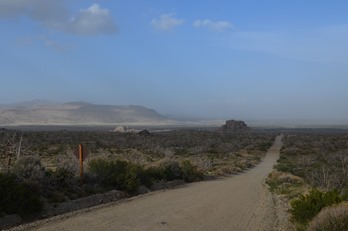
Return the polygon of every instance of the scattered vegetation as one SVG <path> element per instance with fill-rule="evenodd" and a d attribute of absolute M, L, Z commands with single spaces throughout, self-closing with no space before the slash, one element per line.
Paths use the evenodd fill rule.
<path fill-rule="evenodd" d="M 278 165 L 275 167 L 279 171 L 286 172 L 304 179 L 306 183 L 313 187 L 316 187 L 326 191 L 335 189 L 344 190 L 348 185 L 348 148 L 347 144 L 348 136 L 346 133 L 326 133 L 322 134 L 310 133 L 288 134 L 284 140 L 284 146 L 282 150 Z"/>
<path fill-rule="evenodd" d="M 275 136 L 273 133 L 259 132 L 226 133 L 192 130 L 180 130 L 168 132 L 152 133 L 145 136 L 136 134 L 126 133 L 71 131 L 41 132 L 27 131 L 20 134 L 13 131 L 1 129 L 0 134 L 0 179 L 0 216 L 15 213 L 23 215 L 40 212 L 45 203 L 55 204 L 114 189 L 124 191 L 131 195 L 137 193 L 140 185 L 151 189 L 153 185 L 162 182 L 176 180 L 191 182 L 202 180 L 204 175 L 220 175 L 240 172 L 257 164 L 271 145 Z M 88 158 L 84 163 L 84 178 L 80 180 L 78 162 L 74 155 L 74 151 L 79 143 L 83 143 L 90 153 Z"/>
<path fill-rule="evenodd" d="M 291 201 L 291 207 L 290 212 L 295 222 L 305 225 L 317 215 L 323 208 L 331 205 L 336 204 L 342 201 L 337 190 L 323 192 L 317 189 L 312 189 L 305 195 L 301 195 L 297 198 Z"/>
<path fill-rule="evenodd" d="M 336 230 L 347 230 L 347 228 L 341 229 L 339 225 L 330 223 L 338 219 L 343 219 L 343 215 L 336 216 L 330 206 L 337 203 L 340 209 L 340 201 L 348 199 L 348 157 L 347 144 L 348 136 L 346 131 L 330 130 L 325 131 L 321 130 L 305 131 L 297 130 L 286 135 L 283 141 L 284 145 L 281 151 L 280 158 L 274 170 L 269 176 L 267 180 L 271 190 L 276 193 L 285 195 L 290 201 L 290 212 L 297 230 Z M 322 210 L 324 215 L 320 215 Z"/>

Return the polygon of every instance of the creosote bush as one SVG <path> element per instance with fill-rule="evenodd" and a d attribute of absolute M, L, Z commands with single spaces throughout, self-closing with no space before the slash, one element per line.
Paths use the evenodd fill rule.
<path fill-rule="evenodd" d="M 18 178 L 34 181 L 40 181 L 44 178 L 45 174 L 45 169 L 42 165 L 40 158 L 37 156 L 25 156 L 16 161 L 12 171 Z"/>
<path fill-rule="evenodd" d="M 134 165 L 126 161 L 119 160 L 113 161 L 109 161 L 102 159 L 95 159 L 90 161 L 89 162 L 89 170 L 91 177 L 95 179 L 97 183 L 99 183 L 103 186 L 109 188 L 113 188 L 124 191 L 129 192 L 133 192 L 138 188 L 140 184 L 139 180 L 137 176 L 137 172 L 138 168 Z"/>
<path fill-rule="evenodd" d="M 196 169 L 198 168 L 189 161 L 183 161 L 181 164 L 173 160 L 166 160 L 159 163 L 158 165 L 145 168 L 143 166 L 134 164 L 123 160 L 109 161 L 102 159 L 94 159 L 89 162 L 89 173 L 92 181 L 106 188 L 113 188 L 129 192 L 136 191 L 139 186 L 142 185 L 149 187 L 156 181 L 162 181 L 183 180 L 186 182 L 191 182 L 199 180 L 204 175 Z"/>
<path fill-rule="evenodd" d="M 187 182 L 193 182 L 203 178 L 203 174 L 202 172 L 198 170 L 197 166 L 193 165 L 190 161 L 186 160 L 181 163 L 182 175 L 184 181 Z"/>
<path fill-rule="evenodd" d="M 154 166 L 149 167 L 145 170 L 154 181 L 159 181 L 163 180 L 167 181 L 178 180 L 183 180 L 186 182 L 193 182 L 203 178 L 203 174 L 202 172 L 198 170 L 197 166 L 193 165 L 190 161 L 186 160 L 185 160 L 180 163 L 178 161 L 172 160 L 162 160 Z"/>
<path fill-rule="evenodd" d="M 79 180 L 76 176 L 74 172 L 73 172 L 68 169 L 61 168 L 57 168 L 54 172 L 50 170 L 46 172 L 45 179 L 43 183 L 42 182 L 43 187 L 42 192 L 43 190 L 43 196 L 50 201 L 57 202 L 62 202 L 68 199 L 74 199 L 79 195 L 83 196 L 85 194 L 79 186 Z"/>
<path fill-rule="evenodd" d="M 7 214 L 18 214 L 22 216 L 29 215 L 40 212 L 42 210 L 43 204 L 41 200 L 39 192 L 35 191 L 35 187 L 33 187 L 28 183 L 18 181 L 14 175 L 6 175 L 0 174 L 0 215 L 4 213 Z"/>
<path fill-rule="evenodd" d="M 163 177 L 164 179 L 169 181 L 183 178 L 183 175 L 182 170 L 178 162 L 171 160 L 167 161 L 165 161 L 158 167 L 162 168 L 163 173 Z"/>
<path fill-rule="evenodd" d="M 323 192 L 317 189 L 311 189 L 307 195 L 301 195 L 297 198 L 290 202 L 291 206 L 290 212 L 295 222 L 306 225 L 311 220 L 325 207 L 341 202 L 342 200 L 340 197 L 339 192 L 336 190 L 331 191 Z"/>

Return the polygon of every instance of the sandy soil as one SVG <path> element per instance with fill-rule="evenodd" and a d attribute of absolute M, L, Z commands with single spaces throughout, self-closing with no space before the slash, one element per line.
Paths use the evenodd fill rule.
<path fill-rule="evenodd" d="M 107 230 L 127 231 L 166 230 L 204 230 L 208 231 L 239 230 L 268 230 L 285 230 L 275 207 L 276 202 L 264 185 L 265 180 L 279 156 L 279 151 L 282 145 L 280 136 L 278 136 L 273 145 L 259 165 L 245 173 L 218 180 L 189 184 L 176 189 L 156 192 L 115 203 L 80 212 L 74 215 L 67 215 L 45 221 L 40 221 L 30 226 L 19 228 L 23 230 L 61 231 L 66 230 L 72 231 Z"/>

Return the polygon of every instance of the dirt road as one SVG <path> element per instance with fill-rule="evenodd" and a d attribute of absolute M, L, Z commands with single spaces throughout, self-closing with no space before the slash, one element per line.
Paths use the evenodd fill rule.
<path fill-rule="evenodd" d="M 154 230 L 168 231 L 173 230 L 177 231 L 192 230 L 220 231 L 227 230 L 243 231 L 246 230 L 282 230 L 277 225 L 277 218 L 274 208 L 274 203 L 266 189 L 262 186 L 265 179 L 275 163 L 279 156 L 279 151 L 282 145 L 281 140 L 282 136 L 278 136 L 263 160 L 258 166 L 242 174 L 215 181 L 193 183 L 177 189 L 151 193 L 118 203 L 113 204 L 87 212 L 83 212 L 68 218 L 55 220 L 51 222 L 42 222 L 42 224 L 33 228 L 33 230 L 49 231 L 78 230 L 86 231 L 93 230 L 141 231 Z"/>

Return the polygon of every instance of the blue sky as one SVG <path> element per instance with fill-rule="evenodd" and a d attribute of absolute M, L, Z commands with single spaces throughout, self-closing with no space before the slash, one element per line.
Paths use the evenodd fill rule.
<path fill-rule="evenodd" d="M 141 105 L 152 108 L 163 114 L 177 114 L 213 118 L 264 119 L 300 119 L 330 121 L 348 121 L 348 1 L 299 0 L 287 1 L 242 1 L 220 0 L 213 1 L 155 0 L 101 0 L 97 1 L 81 0 L 0 0 L 0 28 L 2 33 L 0 39 L 0 77 L 1 83 L 0 104 L 37 99 L 44 99 L 62 102 L 75 101 L 86 101 L 94 103 L 124 105 Z"/>

